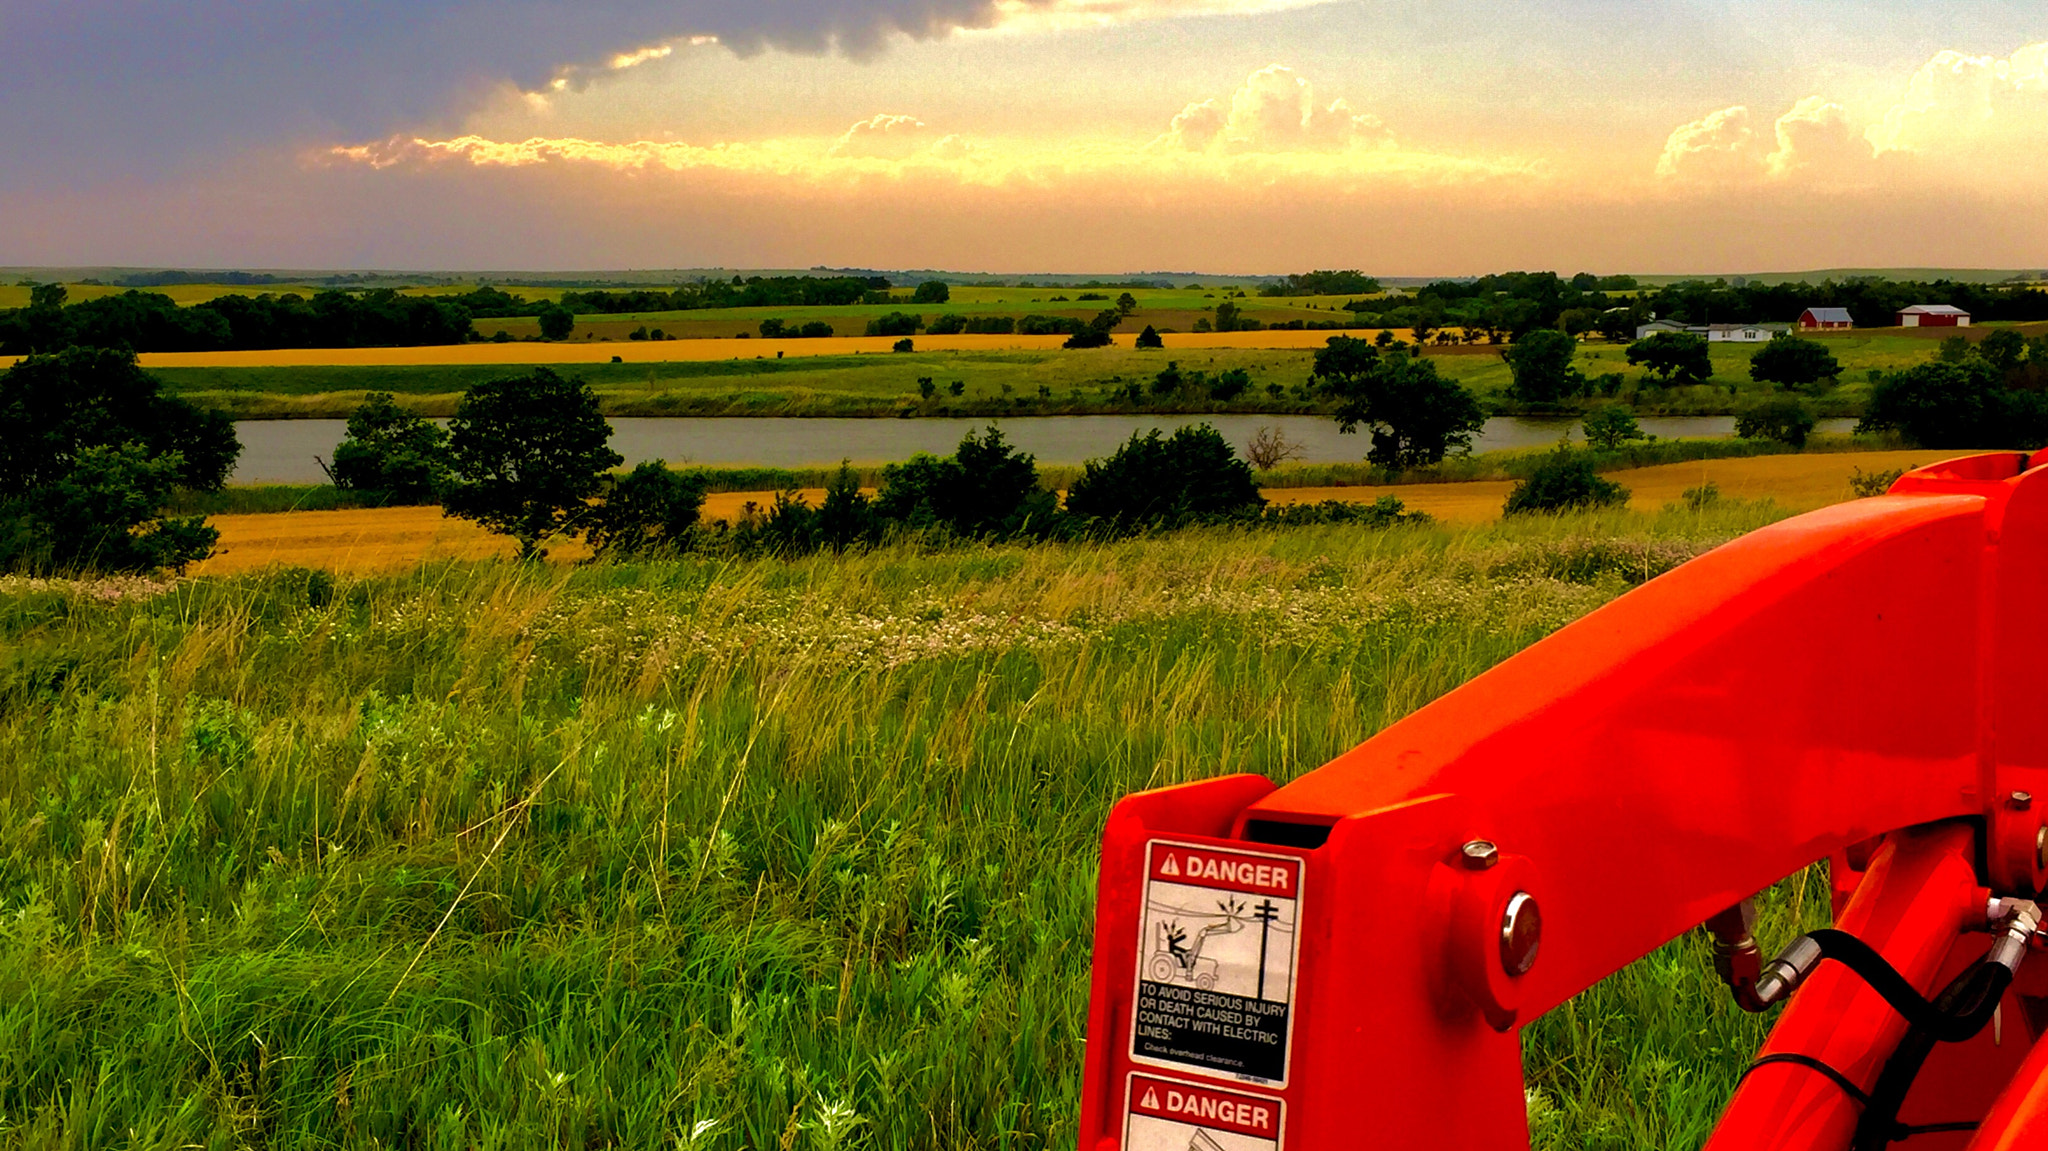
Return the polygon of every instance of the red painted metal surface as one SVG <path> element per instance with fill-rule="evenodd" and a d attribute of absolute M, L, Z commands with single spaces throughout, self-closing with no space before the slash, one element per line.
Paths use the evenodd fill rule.
<path fill-rule="evenodd" d="M 1124 1115 L 1132 1071 L 1269 1098 L 1284 1114 L 1283 1148 L 1516 1148 L 1528 1143 L 1518 1027 L 1744 898 L 1822 858 L 1836 856 L 1840 924 L 1874 945 L 1928 996 L 1986 944 L 1963 928 L 1988 894 L 2032 896 L 2045 880 L 2037 844 L 2048 803 L 2048 720 L 2035 667 L 2048 635 L 2048 470 L 2010 453 L 1950 461 L 1906 475 L 1887 496 L 1836 506 L 1753 533 L 1617 599 L 1290 785 L 1236 776 L 1127 798 L 1105 827 L 1080 1145 L 1086 1151 L 1153 1146 Z M 1302 860 L 1299 903 L 1289 911 L 1300 954 L 1282 989 L 1218 996 L 1216 959 L 1157 958 L 1161 914 L 1212 924 L 1228 978 L 1248 972 L 1244 910 L 1193 908 L 1145 872 L 1149 843 L 1223 846 Z M 2048 1138 L 2048 1061 L 2027 1055 L 2048 1017 L 2046 956 L 2010 992 L 1997 1034 L 1936 1051 L 1901 1114 L 1907 1123 L 1991 1118 L 1977 1142 Z M 1784 1009 L 1769 1049 L 1817 1053 L 1867 1086 L 1899 1040 L 1904 1024 L 1857 980 L 1827 963 Z M 1754 1074 L 1728 1109 L 1716 1147 L 1846 1148 L 1856 1105 L 1837 1088 L 1774 1065 Z M 1540 906 L 1541 944 L 1526 974 L 1512 974 L 1501 923 L 1518 894 Z M 1284 1074 L 1235 1075 L 1223 1052 L 1244 1037 L 1284 1045 Z M 1289 1022 L 1284 1038 L 1241 1025 L 1247 1008 Z M 1963 1146 L 1966 1134 L 1915 1138 L 1912 1149 Z M 1141 979 L 1141 960 L 1176 973 L 1164 984 Z M 1498 850 L 1469 860 L 1460 846 L 1481 839 Z"/>

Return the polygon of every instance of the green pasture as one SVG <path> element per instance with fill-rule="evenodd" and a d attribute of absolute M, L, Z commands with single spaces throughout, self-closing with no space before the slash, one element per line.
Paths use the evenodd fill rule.
<path fill-rule="evenodd" d="M 1098 837 L 1110 804 L 1128 792 L 1237 771 L 1294 778 L 1643 579 L 1782 514 L 1765 504 L 1706 511 L 1550 517 L 1471 528 L 1200 530 L 1117 543 L 887 551 L 795 561 L 683 560 L 630 566 L 452 565 L 359 582 L 306 571 L 169 583 L 0 580 L 0 1113 L 0 1143 L 21 1147 L 1039 1149 L 1072 1147 L 1083 1044 Z M 1688 936 L 1586 992 L 1524 1033 L 1537 1147 L 1694 1148 L 1769 1025 L 1727 1002 L 1701 941 Z M 1760 933 L 1769 948 L 1826 916 L 1817 874 L 1766 895 Z"/>
<path fill-rule="evenodd" d="M 590 382 L 610 415 L 973 416 L 1118 413 L 1131 411 L 1304 413 L 1322 410 L 1321 402 L 1300 391 L 1313 369 L 1311 349 L 1192 349 L 1139 351 L 1126 345 L 1094 350 L 932 351 L 885 355 L 755 356 L 722 360 L 557 367 Z M 371 367 L 321 366 L 153 368 L 177 394 L 244 418 L 346 416 L 370 391 L 391 391 L 425 414 L 449 416 L 464 389 L 484 380 L 531 370 L 521 366 L 420 365 Z M 1718 372 L 1709 385 L 1657 388 L 1643 370 L 1627 365 L 1623 345 L 1588 343 L 1580 351 L 1579 367 L 1591 376 L 1618 373 L 1624 378 L 1618 398 L 1647 414 L 1726 414 L 1771 391 L 1747 377 L 1754 345 L 1716 345 L 1712 355 Z M 1845 368 L 1839 386 L 1811 400 L 1823 416 L 1854 416 L 1868 397 L 1870 370 L 1895 370 L 1932 357 L 1937 343 L 1929 338 L 1882 332 L 1827 338 Z M 1250 391 L 1225 405 L 1191 394 L 1133 405 L 1109 396 L 1129 381 L 1149 382 L 1170 362 L 1213 375 L 1240 367 L 1253 378 Z M 1508 395 L 1511 376 L 1496 347 L 1464 346 L 1429 351 L 1439 371 L 1473 390 L 1493 410 L 1509 414 L 1524 409 Z M 918 379 L 931 377 L 939 393 L 931 402 L 919 398 Z M 963 384 L 961 397 L 949 395 L 954 380 Z"/>

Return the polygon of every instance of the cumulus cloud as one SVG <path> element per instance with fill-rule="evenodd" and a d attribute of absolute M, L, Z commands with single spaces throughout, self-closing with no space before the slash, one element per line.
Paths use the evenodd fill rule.
<path fill-rule="evenodd" d="M 1358 145 L 1392 145 L 1392 134 L 1376 116 L 1357 112 L 1341 97 L 1324 106 L 1317 103 L 1311 82 L 1284 66 L 1275 64 L 1252 73 L 1230 98 L 1227 107 L 1214 98 L 1188 104 L 1173 119 L 1161 142 L 1188 151 L 1283 152 L 1343 150 Z"/>
<path fill-rule="evenodd" d="M 1668 137 L 1655 169 L 1661 178 L 1723 180 L 1749 175 L 1753 171 L 1755 138 L 1747 107 L 1738 105 L 1721 109 L 1675 128 Z"/>
<path fill-rule="evenodd" d="M 2023 132 L 2038 135 L 2048 123 L 2048 43 L 2038 43 L 2021 48 L 2004 59 L 1945 50 L 1935 55 L 1910 78 L 1902 96 L 1867 133 L 1878 152 L 1944 150 Z"/>
<path fill-rule="evenodd" d="M 1803 98 L 1775 122 L 1774 131 L 1777 148 L 1765 160 L 1766 172 L 1773 177 L 1783 178 L 1802 173 L 1830 172 L 1841 173 L 1869 163 L 1873 156 L 1871 147 L 1843 107 L 1817 96 Z"/>

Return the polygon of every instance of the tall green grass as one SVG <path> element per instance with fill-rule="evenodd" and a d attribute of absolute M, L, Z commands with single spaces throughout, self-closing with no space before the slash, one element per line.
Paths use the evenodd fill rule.
<path fill-rule="evenodd" d="M 355 582 L 305 570 L 173 583 L 0 580 L 0 1144 L 43 1147 L 368 1147 L 1035 1148 L 1072 1146 L 1083 1043 L 1097 839 L 1109 805 L 1128 791 L 1245 770 L 1291 779 L 1633 584 L 1777 514 L 1750 506 L 1691 514 L 1542 517 L 1478 528 L 1204 530 L 1116 543 L 572 568 L 478 563 Z M 1762 1028 L 1718 1009 L 1703 955 L 1683 942 L 1623 973 L 1529 1031 L 1532 1108 L 1544 1146 L 1685 1146 L 1697 1140 Z"/>

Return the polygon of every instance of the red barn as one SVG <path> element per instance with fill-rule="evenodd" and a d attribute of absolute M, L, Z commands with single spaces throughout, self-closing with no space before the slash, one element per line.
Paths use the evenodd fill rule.
<path fill-rule="evenodd" d="M 1898 312 L 1899 327 L 1969 327 L 1971 322 L 1970 314 L 1949 304 L 1914 305 Z"/>
<path fill-rule="evenodd" d="M 1800 330 L 1832 330 L 1853 328 L 1853 320 L 1847 309 L 1836 307 L 1813 307 L 1804 311 L 1798 319 L 1797 325 Z"/>

